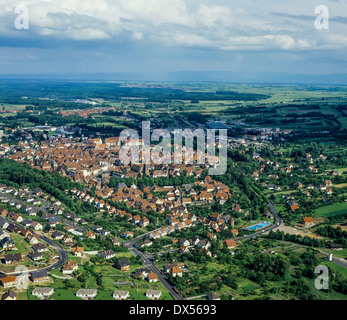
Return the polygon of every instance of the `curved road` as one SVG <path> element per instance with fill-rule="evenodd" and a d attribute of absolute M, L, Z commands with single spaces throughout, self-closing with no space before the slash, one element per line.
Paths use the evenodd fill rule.
<path fill-rule="evenodd" d="M 276 223 L 271 226 L 258 231 L 253 234 L 245 236 L 239 237 L 240 238 L 235 238 L 235 241 L 239 241 L 256 237 L 256 236 L 260 236 L 262 234 L 278 228 L 279 227 L 283 224 L 283 220 L 279 215 L 278 211 L 275 208 L 271 202 L 269 202 L 268 205 L 271 211 L 276 219 Z"/>
<path fill-rule="evenodd" d="M 58 261 L 51 265 L 50 266 L 38 269 L 39 270 L 44 270 L 49 271 L 60 267 L 68 261 L 68 256 L 66 252 L 56 243 L 52 240 L 44 236 L 40 235 L 40 239 L 47 243 L 49 245 L 53 247 L 58 253 L 59 257 Z M 22 228 L 23 226 L 20 225 L 12 221 L 5 219 L 3 219 L 7 222 L 15 225 Z M 8 274 L 15 275 L 19 275 L 22 273 L 10 273 Z M 7 275 L 6 273 L 0 271 L 0 274 Z M 34 271 L 29 271 L 32 272 Z"/>

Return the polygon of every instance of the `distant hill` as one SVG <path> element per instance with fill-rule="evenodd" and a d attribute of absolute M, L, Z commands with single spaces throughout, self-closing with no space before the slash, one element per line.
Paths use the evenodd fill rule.
<path fill-rule="evenodd" d="M 118 81 L 188 81 L 192 82 L 201 81 L 217 81 L 243 83 L 270 83 L 293 84 L 320 84 L 347 85 L 347 74 L 331 74 L 323 75 L 284 73 L 276 73 L 272 72 L 258 73 L 227 72 L 221 71 L 181 71 L 177 72 L 162 72 L 140 73 L 129 72 L 109 73 L 94 73 L 44 74 L 6 74 L 0 75 L 0 79 L 38 79 L 61 80 L 75 80 Z"/>

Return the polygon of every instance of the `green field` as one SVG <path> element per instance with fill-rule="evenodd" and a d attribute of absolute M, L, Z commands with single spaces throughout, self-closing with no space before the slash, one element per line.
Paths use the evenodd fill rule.
<path fill-rule="evenodd" d="M 347 277 L 347 269 L 341 266 L 336 264 L 336 263 L 328 261 L 326 261 L 322 263 L 328 266 L 335 272 L 340 272 L 346 279 Z"/>
<path fill-rule="evenodd" d="M 327 218 L 334 216 L 343 214 L 347 213 L 347 202 L 343 203 L 339 203 L 322 207 L 315 210 L 313 215 L 316 217 L 321 216 Z"/>

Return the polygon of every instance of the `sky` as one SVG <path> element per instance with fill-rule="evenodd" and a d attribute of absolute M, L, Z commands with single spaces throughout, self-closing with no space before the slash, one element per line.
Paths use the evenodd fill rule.
<path fill-rule="evenodd" d="M 245 0 L 241 1 L 225 0 L 41 0 L 0 0 L 0 74 L 75 73 L 132 72 L 215 71 L 239 72 L 246 73 L 278 72 L 323 75 L 347 72 L 347 0 Z M 318 5 L 324 5 L 328 10 L 329 25 L 324 29 L 317 28 L 328 21 L 321 19 L 322 11 L 315 11 Z M 28 9 L 28 19 L 23 19 L 20 5 Z M 23 25 L 27 20 L 29 29 L 18 29 L 18 22 Z"/>

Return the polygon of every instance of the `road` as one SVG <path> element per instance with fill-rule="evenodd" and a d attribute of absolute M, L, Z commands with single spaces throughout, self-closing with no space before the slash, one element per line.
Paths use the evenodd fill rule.
<path fill-rule="evenodd" d="M 47 267 L 41 268 L 38 270 L 44 270 L 49 271 L 60 267 L 68 261 L 68 256 L 66 252 L 56 243 L 52 240 L 44 236 L 40 235 L 39 235 L 41 240 L 45 242 L 56 250 L 59 256 L 58 261 L 53 264 Z M 10 223 L 22 228 L 23 226 L 20 225 L 13 221 L 8 220 L 4 219 L 7 223 Z M 11 273 L 11 275 L 19 275 L 22 273 Z M 2 274 L 6 275 L 7 274 L 0 271 L 0 274 Z"/>
<path fill-rule="evenodd" d="M 153 272 L 157 275 L 158 279 L 162 284 L 169 292 L 175 300 L 185 300 L 185 299 L 182 295 L 177 293 L 174 289 L 172 285 L 168 282 L 166 278 L 160 271 L 153 263 L 153 255 L 151 254 L 145 254 L 140 251 L 134 247 L 134 244 L 140 239 L 146 236 L 148 234 L 145 234 L 130 240 L 126 242 L 124 242 L 124 246 L 127 247 L 132 254 L 136 256 L 140 256 L 145 266 L 147 267 Z"/>
<path fill-rule="evenodd" d="M 275 208 L 271 202 L 270 203 L 269 201 L 268 206 L 276 219 L 276 220 L 275 224 L 261 230 L 250 235 L 243 236 L 238 238 L 235 238 L 235 241 L 239 241 L 249 239 L 254 238 L 272 230 L 274 230 L 278 228 L 283 224 L 283 220 L 279 215 L 278 211 Z"/>
<path fill-rule="evenodd" d="M 129 249 L 135 256 L 140 256 L 145 266 L 147 267 L 158 276 L 158 280 L 162 283 L 164 287 L 168 290 L 175 300 L 187 300 L 182 295 L 177 293 L 174 289 L 172 285 L 168 282 L 166 278 L 160 271 L 153 263 L 153 254 L 145 254 L 135 248 L 134 245 L 138 240 L 144 238 L 150 232 L 136 238 L 126 241 L 123 245 Z M 274 215 L 276 219 L 276 223 L 270 227 L 259 231 L 251 235 L 243 236 L 244 237 L 235 238 L 235 241 L 239 241 L 251 238 L 253 238 L 271 230 L 278 228 L 283 222 L 278 213 L 270 201 L 268 205 Z M 179 249 L 174 249 L 167 252 L 173 251 L 177 251 Z"/>
<path fill-rule="evenodd" d="M 158 276 L 158 279 L 162 284 L 169 292 L 175 300 L 186 300 L 182 295 L 177 293 L 174 289 L 172 285 L 170 284 L 166 278 L 160 271 L 153 263 L 152 258 L 148 257 L 134 247 L 130 246 L 129 249 L 135 256 L 140 256 L 145 266 L 147 267 L 154 273 Z"/>
<path fill-rule="evenodd" d="M 343 266 L 341 267 L 347 268 L 347 261 L 345 259 L 333 257 L 332 261 L 338 265 Z"/>

